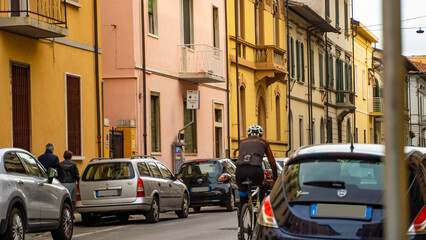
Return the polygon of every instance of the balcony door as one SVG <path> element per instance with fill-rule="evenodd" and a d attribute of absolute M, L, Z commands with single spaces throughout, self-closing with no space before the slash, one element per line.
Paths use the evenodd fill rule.
<path fill-rule="evenodd" d="M 17 16 L 24 16 L 27 14 L 24 12 L 19 12 L 21 11 L 25 11 L 27 10 L 26 5 L 27 5 L 27 1 L 25 0 L 10 0 L 10 7 L 11 15 L 12 17 Z"/>
<path fill-rule="evenodd" d="M 12 64 L 11 71 L 12 69 L 12 106 L 13 128 L 13 147 L 22 148 L 30 152 L 31 135 L 30 120 L 31 122 L 30 105 L 30 71 L 29 66 L 20 65 L 16 64 Z"/>

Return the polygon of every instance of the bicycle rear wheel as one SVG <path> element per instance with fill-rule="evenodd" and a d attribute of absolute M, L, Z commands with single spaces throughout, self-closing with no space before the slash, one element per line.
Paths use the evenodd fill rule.
<path fill-rule="evenodd" d="M 253 212 L 253 208 L 248 203 L 244 204 L 241 211 L 240 220 L 240 225 L 241 223 L 240 230 L 239 239 L 242 240 L 251 240 L 253 236 L 254 225 Z"/>

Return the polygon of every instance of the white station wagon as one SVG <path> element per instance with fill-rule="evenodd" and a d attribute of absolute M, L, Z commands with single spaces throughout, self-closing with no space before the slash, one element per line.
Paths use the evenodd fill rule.
<path fill-rule="evenodd" d="M 95 224 L 100 217 L 110 215 L 115 215 L 122 222 L 127 222 L 130 214 L 141 214 L 145 215 L 147 222 L 154 223 L 158 222 L 160 217 L 160 212 L 175 211 L 179 218 L 187 218 L 189 210 L 189 194 L 185 184 L 179 181 L 163 163 L 150 156 L 144 156 L 138 155 L 131 158 L 115 159 L 104 159 L 100 158 L 92 159 L 84 169 L 81 179 L 77 188 L 77 196 L 76 211 L 81 214 L 83 223 L 87 225 Z"/>

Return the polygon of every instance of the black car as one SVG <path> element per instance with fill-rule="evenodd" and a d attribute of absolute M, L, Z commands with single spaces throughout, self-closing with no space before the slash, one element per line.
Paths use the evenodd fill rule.
<path fill-rule="evenodd" d="M 185 162 L 179 170 L 178 176 L 184 183 L 190 192 L 190 205 L 194 210 L 195 212 L 199 212 L 202 206 L 213 206 L 211 205 L 224 206 L 229 211 L 234 211 L 235 203 L 239 201 L 239 196 L 237 192 L 238 187 L 236 186 L 235 173 L 236 168 L 230 159 L 198 159 L 196 160 L 190 160 Z"/>
<path fill-rule="evenodd" d="M 385 215 L 383 191 L 384 153 L 384 146 L 379 145 L 355 144 L 352 151 L 350 144 L 326 144 L 299 148 L 286 164 L 271 193 L 263 202 L 255 230 L 255 239 L 383 239 Z M 425 239 L 426 229 L 426 209 L 425 205 L 426 199 L 425 181 L 426 173 L 426 159 L 424 154 L 414 149 L 406 153 L 405 159 L 409 168 L 409 182 L 408 187 L 410 228 L 406 230 L 410 239 Z"/>

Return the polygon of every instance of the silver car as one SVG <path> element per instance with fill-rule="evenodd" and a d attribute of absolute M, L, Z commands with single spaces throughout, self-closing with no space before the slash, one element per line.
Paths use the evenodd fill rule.
<path fill-rule="evenodd" d="M 126 222 L 131 214 L 144 214 L 146 218 L 147 222 L 154 223 L 158 222 L 160 217 L 160 212 L 175 211 L 179 218 L 187 218 L 189 210 L 189 194 L 185 185 L 177 179 L 165 165 L 150 156 L 133 156 L 135 157 L 124 159 L 92 159 L 85 168 L 83 172 L 82 177 L 77 188 L 77 196 L 76 211 L 81 214 L 83 223 L 87 225 L 95 224 L 100 217 L 108 215 L 116 215 L 121 222 Z"/>
<path fill-rule="evenodd" d="M 55 178 L 58 173 L 52 168 L 48 174 L 42 165 L 35 157 L 25 150 L 16 148 L 0 148 L 0 239 L 25 239 L 25 233 L 33 232 L 50 231 L 53 239 L 64 239 L 68 240 L 72 238 L 73 228 L 73 221 L 71 209 L 71 199 L 67 189 Z"/>

